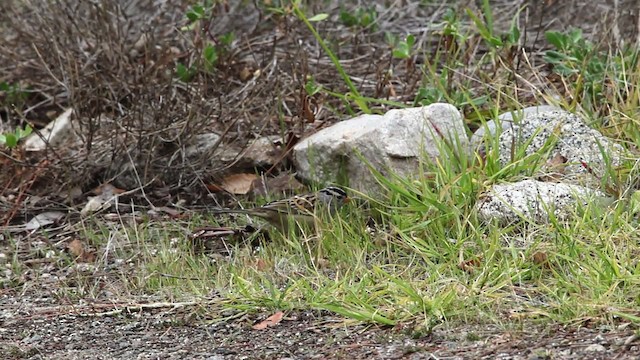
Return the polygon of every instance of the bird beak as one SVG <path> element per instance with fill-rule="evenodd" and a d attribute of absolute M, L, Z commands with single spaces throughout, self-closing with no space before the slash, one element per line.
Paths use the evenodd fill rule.
<path fill-rule="evenodd" d="M 350 199 L 348 196 L 343 199 L 343 203 L 345 203 L 345 204 L 350 202 L 351 201 L 351 197 Z"/>

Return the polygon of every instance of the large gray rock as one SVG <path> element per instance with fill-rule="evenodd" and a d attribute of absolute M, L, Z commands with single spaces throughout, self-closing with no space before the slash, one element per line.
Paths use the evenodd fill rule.
<path fill-rule="evenodd" d="M 305 180 L 323 183 L 334 183 L 340 179 L 348 178 L 350 187 L 368 193 L 377 190 L 378 185 L 366 162 L 385 175 L 391 171 L 402 176 L 414 176 L 418 174 L 419 162 L 424 156 L 435 158 L 441 156 L 439 149 L 445 139 L 459 150 L 466 149 L 468 145 L 466 130 L 461 114 L 454 106 L 447 104 L 433 104 L 425 107 L 391 110 L 383 115 L 363 115 L 356 118 L 344 121 L 322 130 L 303 140 L 293 148 L 293 157 L 298 176 Z"/>
<path fill-rule="evenodd" d="M 470 142 L 471 149 L 475 151 L 479 150 L 484 151 L 483 142 L 486 137 L 491 137 L 496 136 L 498 130 L 505 131 L 510 128 L 514 122 L 524 121 L 527 117 L 550 111 L 563 111 L 559 107 L 548 105 L 542 105 L 538 106 L 533 106 L 510 112 L 506 112 L 499 115 L 497 120 L 491 120 L 476 130 L 472 136 Z"/>
<path fill-rule="evenodd" d="M 480 220 L 510 223 L 522 220 L 535 223 L 548 223 L 553 215 L 558 220 L 568 220 L 580 206 L 586 206 L 590 204 L 601 207 L 609 205 L 614 200 L 599 190 L 601 183 L 600 178 L 605 172 L 608 160 L 613 167 L 621 163 L 625 154 L 624 148 L 587 125 L 581 117 L 561 110 L 555 110 L 540 112 L 540 107 L 535 107 L 523 116 L 519 122 L 514 122 L 498 135 L 498 154 L 500 163 L 505 167 L 514 160 L 511 155 L 522 150 L 525 156 L 536 154 L 542 156 L 533 174 L 538 180 L 531 179 L 508 184 L 494 185 L 475 205 Z"/>
<path fill-rule="evenodd" d="M 561 156 L 566 159 L 563 169 L 564 181 L 586 185 L 599 183 L 599 176 L 604 173 L 606 164 L 604 152 L 614 166 L 620 164 L 624 153 L 624 148 L 589 126 L 577 115 L 560 110 L 540 113 L 524 117 L 521 121 L 502 132 L 499 137 L 499 161 L 504 166 L 513 161 L 512 154 L 522 146 L 528 144 L 524 150 L 525 156 L 537 153 L 548 156 L 540 161 L 541 165 L 555 157 Z M 540 153 L 544 147 L 544 154 Z"/>
<path fill-rule="evenodd" d="M 551 183 L 532 180 L 524 180 L 516 183 L 500 184 L 495 185 L 475 204 L 479 219 L 486 222 L 495 221 L 504 225 L 521 221 L 537 223 L 549 223 L 552 214 L 558 220 L 562 221 L 570 219 L 579 207 L 585 207 L 591 204 L 602 207 L 612 203 L 613 199 L 608 197 L 602 192 L 577 185 L 562 183 Z"/>

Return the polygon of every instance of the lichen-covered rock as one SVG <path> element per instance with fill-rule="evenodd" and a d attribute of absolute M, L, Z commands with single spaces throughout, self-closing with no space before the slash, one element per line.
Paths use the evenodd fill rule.
<path fill-rule="evenodd" d="M 606 161 L 605 156 L 610 160 L 613 166 L 620 164 L 624 153 L 623 147 L 615 143 L 596 130 L 588 126 L 580 116 L 563 111 L 549 111 L 525 117 L 520 123 L 514 123 L 510 128 L 503 131 L 499 138 L 499 161 L 503 166 L 513 161 L 512 156 L 514 150 L 528 144 L 524 152 L 527 156 L 540 151 L 546 146 L 550 147 L 546 153 L 550 157 L 541 163 L 560 155 L 567 160 L 563 172 L 567 181 L 575 182 L 580 177 L 580 184 L 592 183 L 598 180 L 598 176 L 604 173 Z M 589 172 L 590 176 L 581 176 Z"/>
<path fill-rule="evenodd" d="M 585 207 L 590 204 L 598 206 L 605 206 L 614 201 L 601 192 L 577 185 L 564 183 L 551 183 L 532 180 L 524 180 L 516 183 L 496 184 L 477 202 L 476 207 L 479 219 L 486 222 L 496 221 L 501 224 L 509 224 L 524 220 L 536 223 L 548 223 L 551 219 L 550 215 L 561 221 L 568 220 L 576 212 L 579 207 Z"/>
<path fill-rule="evenodd" d="M 496 136 L 497 130 L 505 131 L 510 128 L 514 122 L 522 121 L 527 117 L 550 111 L 563 111 L 559 107 L 548 105 L 541 105 L 539 106 L 533 106 L 514 111 L 506 112 L 499 115 L 497 120 L 492 120 L 488 121 L 482 126 L 475 131 L 470 140 L 470 147 L 472 151 L 484 150 L 483 141 L 486 137 Z"/>

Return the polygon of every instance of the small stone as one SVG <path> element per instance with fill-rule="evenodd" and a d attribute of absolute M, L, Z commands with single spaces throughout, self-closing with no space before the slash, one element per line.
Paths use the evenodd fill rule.
<path fill-rule="evenodd" d="M 225 357 L 223 355 L 219 355 L 218 354 L 211 356 L 205 359 L 210 360 L 225 360 Z"/>
<path fill-rule="evenodd" d="M 41 336 L 36 334 L 30 337 L 27 337 L 21 341 L 27 344 L 31 344 L 34 343 L 39 342 L 43 339 L 42 338 Z"/>
<path fill-rule="evenodd" d="M 603 345 L 599 344 L 591 344 L 585 348 L 585 352 L 605 352 L 606 350 L 606 349 Z"/>
<path fill-rule="evenodd" d="M 529 354 L 528 360 L 544 360 L 551 359 L 551 355 L 549 351 L 547 349 L 543 348 L 538 348 L 533 350 L 532 351 L 530 355 Z"/>

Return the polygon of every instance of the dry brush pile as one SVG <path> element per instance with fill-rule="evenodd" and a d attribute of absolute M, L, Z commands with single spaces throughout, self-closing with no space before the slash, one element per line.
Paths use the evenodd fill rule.
<path fill-rule="evenodd" d="M 3 152 L 0 185 L 6 195 L 0 212 L 24 211 L 28 195 L 39 195 L 39 203 L 72 205 L 79 197 L 71 192 L 84 194 L 106 181 L 125 189 L 148 188 L 147 196 L 170 201 L 179 193 L 198 199 L 207 194 L 207 184 L 217 181 L 232 169 L 245 167 L 254 172 L 254 164 L 242 161 L 247 144 L 266 135 L 278 135 L 281 140 L 274 150 L 279 163 L 257 170 L 274 174 L 287 168 L 286 151 L 298 138 L 359 111 L 356 105 L 331 94 L 347 94 L 350 90 L 339 78 L 334 65 L 301 20 L 294 16 L 291 5 L 267 1 L 246 2 L 212 1 L 209 7 L 197 8 L 198 2 L 185 0 L 114 0 L 95 2 L 72 0 L 47 1 L 11 0 L 0 3 L 0 83 L 15 85 L 14 91 L 2 91 L 2 131 L 27 124 L 41 129 L 66 109 L 73 109 L 73 122 L 62 140 L 34 153 L 17 149 Z M 466 87 L 470 94 L 492 97 L 500 90 L 490 85 L 500 79 L 515 84 L 517 100 L 523 104 L 535 102 L 543 90 L 539 74 L 545 74 L 544 64 L 521 56 L 516 47 L 504 52 L 491 68 L 473 66 L 473 59 L 485 53 L 479 35 L 461 39 L 441 29 L 444 16 L 478 10 L 474 2 L 460 1 L 455 4 L 410 2 L 388 9 L 380 5 L 373 24 L 351 27 L 339 16 L 331 16 L 328 21 L 316 23 L 318 31 L 338 58 L 362 96 L 414 105 L 421 81 L 430 74 L 424 71 L 425 59 L 437 57 L 434 69 L 447 64 L 438 54 L 456 52 L 471 65 L 463 71 L 457 70 L 444 86 L 454 92 L 457 87 Z M 384 34 L 422 33 L 415 45 L 426 55 L 397 59 Z M 500 1 L 493 3 L 497 26 L 507 28 L 514 15 L 529 16 L 529 10 L 517 12 L 527 1 Z M 357 14 L 361 6 L 322 3 L 305 5 L 306 14 L 351 12 Z M 523 28 L 537 29 L 554 23 L 534 6 L 530 12 L 542 14 L 541 21 L 525 20 Z M 371 108 L 382 111 L 388 108 L 384 101 L 372 101 Z M 310 82 L 330 91 L 315 92 L 307 87 Z M 474 112 L 483 109 L 462 105 L 463 112 Z M 540 33 L 529 32 L 529 42 Z"/>

